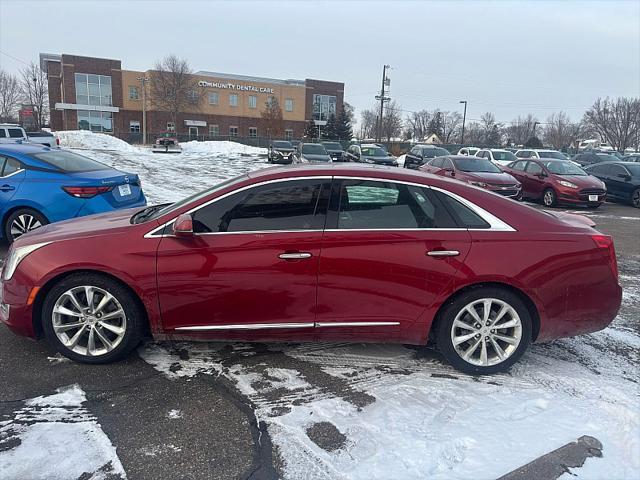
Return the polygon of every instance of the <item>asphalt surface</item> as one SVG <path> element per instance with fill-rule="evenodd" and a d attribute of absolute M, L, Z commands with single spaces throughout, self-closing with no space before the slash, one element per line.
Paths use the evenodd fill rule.
<path fill-rule="evenodd" d="M 62 360 L 44 341 L 36 342 L 13 335 L 4 325 L 0 325 L 0 421 L 10 417 L 25 400 L 42 395 L 51 395 L 60 387 L 77 384 L 86 392 L 88 409 L 96 416 L 103 430 L 117 448 L 117 452 L 129 479 L 196 479 L 277 478 L 281 467 L 281 456 L 272 446 L 266 427 L 255 419 L 253 403 L 244 396 L 223 376 L 207 375 L 170 379 L 134 353 L 127 361 L 104 366 L 88 366 Z M 601 231 L 613 235 L 622 273 L 637 278 L 640 272 L 640 210 L 626 205 L 607 203 L 597 210 L 561 209 L 591 216 Z M 349 399 L 352 403 L 361 407 L 373 401 L 365 393 L 352 391 L 347 383 L 284 355 L 277 355 L 274 347 L 272 359 L 263 357 L 260 362 L 298 362 L 295 368 L 304 370 L 304 375 L 314 383 Z M 339 447 L 345 437 L 330 424 L 318 423 L 306 433 L 327 452 Z M 160 455 L 147 455 L 148 449 L 159 444 L 181 445 L 180 449 L 169 449 Z M 238 355 L 233 361 L 255 365 L 256 356 L 243 358 Z M 183 412 L 179 422 L 171 421 L 169 413 L 172 409 Z M 624 312 L 627 318 L 640 319 L 640 311 Z M 0 258 L 6 254 L 6 245 L 0 245 Z M 541 478 L 534 473 L 517 478 Z M 177 351 L 177 355 L 188 357 L 189 353 Z M 632 325 L 636 332 L 639 327 L 635 319 Z"/>

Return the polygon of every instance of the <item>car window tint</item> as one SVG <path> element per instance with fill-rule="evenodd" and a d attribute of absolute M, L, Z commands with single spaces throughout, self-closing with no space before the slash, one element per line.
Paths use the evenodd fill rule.
<path fill-rule="evenodd" d="M 595 173 L 599 175 L 608 175 L 610 171 L 610 165 L 606 164 L 604 165 L 597 165 L 593 167 L 589 170 L 589 173 Z"/>
<path fill-rule="evenodd" d="M 321 196 L 321 191 L 325 192 L 322 196 L 328 200 L 330 185 L 320 180 L 302 180 L 298 181 L 284 182 L 251 188 L 224 198 L 198 210 L 193 214 L 194 232 L 199 233 L 223 232 L 291 230 L 306 230 L 318 228 L 322 228 L 324 224 L 324 216 L 319 226 L 314 223 L 314 216 L 318 202 Z"/>
<path fill-rule="evenodd" d="M 30 156 L 47 163 L 65 172 L 85 172 L 105 170 L 110 169 L 110 167 L 87 157 L 69 151 L 61 150 L 51 150 L 46 152 L 30 154 Z"/>
<path fill-rule="evenodd" d="M 0 129 L 0 138 L 6 138 L 6 133 L 5 129 L 1 128 Z"/>
<path fill-rule="evenodd" d="M 510 167 L 515 170 L 524 171 L 524 169 L 526 165 L 527 162 L 523 161 L 519 161 L 512 165 L 514 166 Z"/>
<path fill-rule="evenodd" d="M 16 172 L 21 169 L 21 164 L 16 160 L 12 158 L 6 157 L 0 160 L 0 168 L 2 168 L 2 176 L 7 176 L 12 174 Z M 2 167 L 3 164 L 3 169 Z"/>
<path fill-rule="evenodd" d="M 609 165 L 609 174 L 612 176 L 616 177 L 619 175 L 628 175 L 628 172 L 622 166 L 618 165 Z"/>
<path fill-rule="evenodd" d="M 533 175 L 537 175 L 543 172 L 543 170 L 541 166 L 535 162 L 531 161 L 527 164 L 526 171 L 527 172 Z"/>
<path fill-rule="evenodd" d="M 450 170 L 453 170 L 454 168 L 453 164 L 450 159 L 446 158 L 444 158 L 442 162 L 442 168 Z"/>
<path fill-rule="evenodd" d="M 22 129 L 10 128 L 8 130 L 9 137 L 12 138 L 23 138 L 24 136 Z"/>
<path fill-rule="evenodd" d="M 350 180 L 343 183 L 340 189 L 338 224 L 338 229 L 391 229 L 414 228 L 449 228 L 457 226 L 444 207 L 434 204 L 430 198 L 426 188 L 389 182 Z"/>
<path fill-rule="evenodd" d="M 436 192 L 437 196 L 440 201 L 445 204 L 449 211 L 456 220 L 459 226 L 465 228 L 481 229 L 490 228 L 490 225 L 481 217 L 468 207 L 459 201 L 447 194 L 437 191 Z"/>
<path fill-rule="evenodd" d="M 443 160 L 442 158 L 434 158 L 430 163 L 431 166 L 439 168 L 442 166 Z"/>

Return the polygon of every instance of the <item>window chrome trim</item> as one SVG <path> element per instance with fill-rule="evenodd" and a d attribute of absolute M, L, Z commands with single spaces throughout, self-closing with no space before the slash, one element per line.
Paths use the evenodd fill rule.
<path fill-rule="evenodd" d="M 26 170 L 27 169 L 22 168 L 8 175 L 4 176 L 0 176 L 1 179 L 9 178 L 10 177 L 17 174 L 22 172 Z"/>
<path fill-rule="evenodd" d="M 300 230 L 239 231 L 235 232 L 211 232 L 195 233 L 194 236 L 207 235 L 255 234 L 278 233 L 297 233 L 326 231 L 331 232 L 368 231 L 498 231 L 513 232 L 517 230 L 479 206 L 468 200 L 454 193 L 442 188 L 420 183 L 387 178 L 338 175 L 313 175 L 309 176 L 292 177 L 268 180 L 244 186 L 212 199 L 183 213 L 189 214 L 236 193 L 252 188 L 274 183 L 302 180 L 331 180 L 335 179 L 344 180 L 352 180 L 373 181 L 393 183 L 415 186 L 421 188 L 427 188 L 448 195 L 461 203 L 479 216 L 491 226 L 488 228 L 412 228 L 348 229 Z M 157 232 L 174 222 L 177 216 L 146 233 L 144 238 L 174 237 L 170 234 L 157 234 Z"/>
<path fill-rule="evenodd" d="M 373 321 L 372 322 L 366 321 L 364 322 L 316 322 L 315 326 L 319 328 L 334 327 L 359 327 L 382 326 L 391 326 L 400 325 L 400 322 L 394 321 L 381 321 L 377 322 Z"/>
<path fill-rule="evenodd" d="M 373 322 L 366 321 L 362 322 L 318 322 L 296 323 L 268 323 L 246 324 L 199 325 L 197 326 L 186 326 L 173 328 L 176 331 L 205 331 L 228 330 L 250 330 L 273 329 L 306 328 L 346 327 L 360 327 L 383 326 L 393 326 L 400 325 L 400 322 L 394 321 L 385 321 Z"/>

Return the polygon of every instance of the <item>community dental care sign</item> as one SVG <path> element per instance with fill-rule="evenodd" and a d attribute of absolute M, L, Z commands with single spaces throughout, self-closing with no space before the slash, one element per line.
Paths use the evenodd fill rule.
<path fill-rule="evenodd" d="M 197 86 L 204 87 L 208 87 L 224 89 L 228 89 L 240 91 L 249 91 L 261 93 L 269 93 L 273 94 L 274 90 L 271 88 L 262 87 L 258 87 L 251 85 L 245 85 L 230 83 L 221 83 L 215 82 L 199 81 Z"/>

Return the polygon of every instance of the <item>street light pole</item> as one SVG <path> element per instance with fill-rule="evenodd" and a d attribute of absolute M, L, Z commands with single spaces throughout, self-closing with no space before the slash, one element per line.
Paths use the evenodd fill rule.
<path fill-rule="evenodd" d="M 536 126 L 542 123 L 536 121 L 535 123 L 534 121 L 533 129 L 533 133 L 532 137 L 535 138 L 536 138 Z"/>
<path fill-rule="evenodd" d="M 463 122 L 462 126 L 461 143 L 463 146 L 464 144 L 464 137 L 465 125 L 466 117 L 467 105 L 467 101 L 465 100 L 458 102 L 462 104 L 464 104 Z"/>
<path fill-rule="evenodd" d="M 143 145 L 147 144 L 146 125 L 146 83 L 150 79 L 146 77 L 138 77 L 137 79 L 141 82 L 142 90 L 142 108 L 143 116 L 142 114 L 143 120 Z"/>

